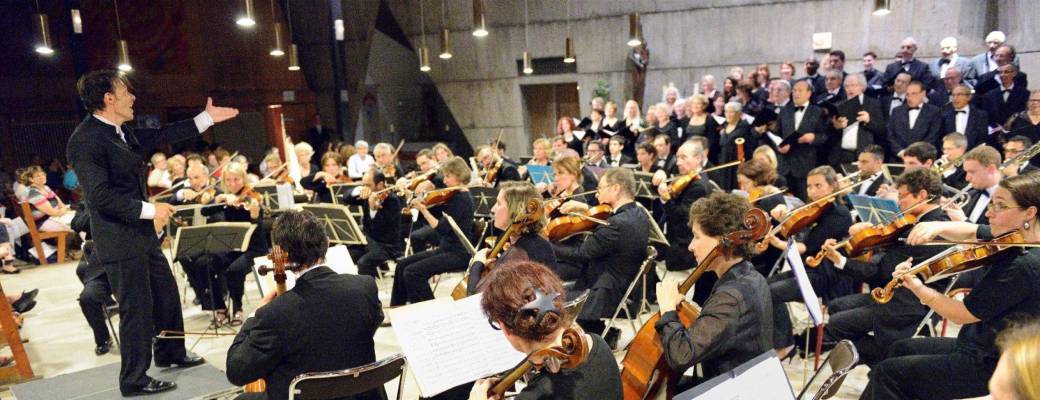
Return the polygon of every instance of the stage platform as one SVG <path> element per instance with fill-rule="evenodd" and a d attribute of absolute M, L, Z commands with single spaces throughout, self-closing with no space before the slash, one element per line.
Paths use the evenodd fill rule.
<path fill-rule="evenodd" d="M 12 391 L 17 400 L 52 400 L 56 399 L 77 400 L 112 400 L 123 399 L 118 388 L 119 363 L 112 363 L 90 369 L 33 381 L 13 386 Z M 237 388 L 228 382 L 223 371 L 219 370 L 209 363 L 189 368 L 177 369 L 151 367 L 148 374 L 154 378 L 176 382 L 178 386 L 175 390 L 145 397 L 149 400 L 174 400 L 226 398 L 230 392 Z"/>

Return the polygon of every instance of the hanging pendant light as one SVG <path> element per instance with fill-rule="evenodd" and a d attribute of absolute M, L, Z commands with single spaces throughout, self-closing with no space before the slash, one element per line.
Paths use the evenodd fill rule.
<path fill-rule="evenodd" d="M 117 33 L 118 37 L 117 44 L 118 64 L 117 67 L 120 71 L 129 72 L 133 70 L 129 57 L 128 44 L 126 40 L 122 39 L 121 26 L 117 0 L 113 0 L 117 26 Z"/>
<path fill-rule="evenodd" d="M 33 15 L 35 27 L 36 42 L 35 49 L 36 52 L 42 55 L 50 55 L 54 53 L 54 51 L 51 45 L 51 38 L 48 23 L 48 18 L 46 14 L 39 13 Z"/>
<path fill-rule="evenodd" d="M 567 0 L 567 31 L 568 35 L 565 40 L 565 54 L 563 60 L 564 63 L 572 63 L 576 62 L 576 58 L 573 45 L 573 41 L 571 36 L 570 21 L 570 0 Z"/>
<path fill-rule="evenodd" d="M 282 36 L 283 27 L 281 22 L 273 22 L 273 45 L 269 53 L 271 56 L 280 57 L 285 54 Z M 274 0 L 270 0 L 271 15 L 272 21 L 278 21 L 275 10 Z"/>
<path fill-rule="evenodd" d="M 286 0 L 285 6 L 286 8 L 286 18 L 288 25 L 288 34 L 290 39 L 289 54 L 289 62 L 288 71 L 297 71 L 301 69 L 299 64 L 298 49 L 297 45 L 294 43 L 292 33 L 291 4 L 291 0 Z"/>
<path fill-rule="evenodd" d="M 523 64 L 522 72 L 527 75 L 531 75 L 534 71 L 530 53 L 529 50 L 529 41 L 528 28 L 529 24 L 528 7 L 528 1 L 524 0 L 524 18 L 525 50 L 522 55 L 522 66 Z"/>
<path fill-rule="evenodd" d="M 247 28 L 255 26 L 256 23 L 255 18 L 255 12 L 254 7 L 253 0 L 244 0 L 244 14 L 240 15 L 236 21 L 236 24 L 242 27 Z"/>
<path fill-rule="evenodd" d="M 431 70 L 429 56 L 429 49 L 424 45 L 419 48 L 420 64 L 420 71 L 427 72 Z"/>
<path fill-rule="evenodd" d="M 629 47 L 634 47 L 638 46 L 642 44 L 642 34 L 641 30 L 640 17 L 638 13 L 629 14 L 630 32 L 630 37 L 627 43 Z"/>
<path fill-rule="evenodd" d="M 529 52 L 524 51 L 522 55 L 523 63 L 523 68 L 522 72 L 528 76 L 534 72 L 532 60 Z"/>
<path fill-rule="evenodd" d="M 883 16 L 887 15 L 891 12 L 890 7 L 890 0 L 875 0 L 875 4 L 874 11 L 871 13 L 876 16 Z"/>
<path fill-rule="evenodd" d="M 81 13 L 79 9 L 70 9 L 70 15 L 72 23 L 73 29 L 73 33 L 78 34 L 82 34 L 83 32 L 82 28 L 83 28 Z"/>
<path fill-rule="evenodd" d="M 472 0 L 473 10 L 473 28 L 472 35 L 476 37 L 486 37 L 489 33 L 487 29 L 485 10 L 485 6 L 483 0 Z"/>
<path fill-rule="evenodd" d="M 420 10 L 420 24 L 421 30 L 420 35 L 421 45 L 418 50 L 420 63 L 420 71 L 427 72 L 431 70 L 429 59 L 429 50 L 426 44 L 425 35 L 424 13 L 423 0 L 419 0 Z"/>
<path fill-rule="evenodd" d="M 440 43 L 441 53 L 439 54 L 439 58 L 447 60 L 452 58 L 452 54 L 449 40 L 450 32 L 446 23 L 446 0 L 442 0 L 441 5 L 441 9 L 442 13 L 441 20 L 442 29 L 440 35 Z"/>

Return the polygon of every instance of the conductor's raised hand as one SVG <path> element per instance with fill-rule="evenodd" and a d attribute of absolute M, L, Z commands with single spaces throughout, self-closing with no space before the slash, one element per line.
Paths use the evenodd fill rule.
<path fill-rule="evenodd" d="M 239 110 L 235 108 L 214 106 L 211 97 L 208 97 L 205 110 L 210 116 L 214 123 L 219 123 L 235 117 L 239 114 Z"/>

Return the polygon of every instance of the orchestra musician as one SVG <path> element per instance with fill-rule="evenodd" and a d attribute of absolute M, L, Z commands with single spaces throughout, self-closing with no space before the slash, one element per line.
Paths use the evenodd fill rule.
<path fill-rule="evenodd" d="M 296 285 L 282 295 L 272 290 L 262 299 L 254 315 L 249 318 L 235 337 L 227 353 L 226 376 L 232 384 L 241 385 L 261 379 L 266 381 L 266 393 L 246 393 L 236 399 L 288 399 L 289 385 L 294 378 L 303 373 L 341 370 L 375 362 L 374 336 L 382 320 L 382 312 L 376 283 L 372 277 L 337 273 L 323 264 L 328 245 L 325 231 L 317 218 L 307 211 L 287 211 L 276 219 L 271 230 L 273 243 L 287 254 L 288 262 L 286 269 L 296 275 Z M 386 399 L 382 387 L 352 398 L 362 400 Z"/>
<path fill-rule="evenodd" d="M 885 304 L 876 304 L 868 294 L 858 293 L 835 299 L 828 303 L 829 321 L 824 330 L 824 343 L 833 343 L 845 339 L 853 341 L 863 363 L 871 366 L 884 359 L 886 349 L 894 342 L 900 339 L 911 337 L 927 311 L 919 302 L 903 290 L 897 290 L 893 299 Z M 826 256 L 833 266 L 856 281 L 862 281 L 873 287 L 885 286 L 896 265 L 911 257 L 917 260 L 924 260 L 942 251 L 942 246 L 910 246 L 900 240 L 885 248 L 884 255 L 873 257 L 868 261 L 849 258 L 835 249 L 836 240 L 830 238 L 822 246 Z M 939 206 L 942 187 L 939 175 L 930 169 L 911 169 L 896 178 L 897 202 L 904 216 L 913 216 L 919 224 L 934 221 L 948 221 L 946 214 Z M 849 227 L 849 235 L 853 236 L 872 226 L 868 223 L 862 222 Z M 898 237 L 906 237 L 905 231 Z"/>
<path fill-rule="evenodd" d="M 1040 275 L 1036 267 L 1040 262 L 1036 248 L 1013 248 L 987 258 L 980 279 L 962 301 L 953 299 L 925 284 L 915 276 L 907 273 L 913 261 L 924 260 L 916 257 L 897 266 L 891 277 L 901 279 L 902 284 L 913 294 L 914 300 L 935 311 L 938 315 L 962 326 L 956 338 L 915 338 L 900 340 L 888 348 L 887 358 L 871 370 L 870 381 L 862 395 L 864 399 L 931 398 L 967 398 L 987 395 L 987 382 L 995 369 L 1000 355 L 995 342 L 997 334 L 1012 322 L 1040 318 Z M 987 208 L 989 226 L 962 222 L 942 222 L 918 223 L 906 238 L 911 245 L 923 244 L 936 238 L 973 241 L 988 240 L 1017 230 L 1027 244 L 1040 242 L 1040 222 L 1037 217 L 1040 203 L 1040 175 L 1028 174 L 1002 180 Z"/>
<path fill-rule="evenodd" d="M 363 212 L 363 228 L 367 241 L 365 246 L 353 246 L 349 248 L 352 258 L 358 266 L 358 273 L 375 277 L 377 276 L 377 269 L 388 261 L 400 257 L 403 253 L 404 246 L 401 230 L 400 217 L 404 202 L 393 190 L 388 190 L 386 178 L 381 172 L 371 167 L 363 176 L 362 181 L 363 187 L 357 197 L 344 193 L 343 200 L 344 204 L 361 205 Z"/>
<path fill-rule="evenodd" d="M 348 175 L 344 173 L 343 169 L 342 160 L 339 153 L 335 152 L 326 152 L 321 159 L 321 170 L 315 173 L 313 179 L 314 201 L 318 203 L 333 203 L 331 186 L 335 184 L 352 182 Z"/>
<path fill-rule="evenodd" d="M 724 106 L 724 111 L 726 118 L 725 122 L 719 126 L 716 136 L 717 140 L 718 152 L 715 156 L 718 164 L 723 164 L 738 160 L 738 146 L 737 142 L 740 138 L 752 143 L 753 136 L 751 125 L 741 117 L 742 113 L 742 106 L 740 102 L 731 101 Z M 736 187 L 735 174 L 735 169 L 724 169 L 715 172 L 716 182 L 724 192 L 728 192 Z"/>
<path fill-rule="evenodd" d="M 623 298 L 627 286 L 638 274 L 640 265 L 646 257 L 646 248 L 649 242 L 649 217 L 634 202 L 636 186 L 633 171 L 621 168 L 613 168 L 605 171 L 599 182 L 596 196 L 599 203 L 611 206 L 614 212 L 607 220 L 608 225 L 598 225 L 580 246 L 553 244 L 558 260 L 579 265 L 588 264 L 577 280 L 572 290 L 576 293 L 590 289 L 588 300 L 577 319 L 580 326 L 588 332 L 603 332 L 605 325 L 601 318 L 609 318 Z M 620 331 L 613 327 L 604 338 L 615 348 Z"/>
<path fill-rule="evenodd" d="M 381 142 L 376 144 L 373 150 L 373 154 L 375 162 L 372 166 L 383 173 L 387 180 L 391 184 L 395 183 L 399 176 L 400 166 L 396 163 L 394 151 L 393 147 L 387 143 Z"/>
<path fill-rule="evenodd" d="M 792 350 L 794 345 L 791 322 L 786 302 L 799 301 L 803 298 L 793 271 L 787 271 L 768 277 L 769 289 L 772 297 L 774 330 L 773 335 L 773 347 L 782 359 Z M 804 238 L 793 242 L 799 255 L 817 255 L 826 239 L 844 239 L 852 223 L 852 217 L 848 208 L 837 204 L 831 204 L 808 230 Z M 826 300 L 843 296 L 853 292 L 853 281 L 846 276 L 841 275 L 830 265 L 821 264 L 818 268 L 805 270 L 815 292 Z M 831 166 L 824 165 L 811 170 L 808 175 L 806 187 L 811 201 L 817 201 L 834 194 L 838 188 L 837 175 Z M 766 238 L 771 246 L 786 252 L 789 243 L 773 235 Z M 786 204 L 780 204 L 771 210 L 772 218 L 782 221 L 788 212 Z M 829 201 L 839 201 L 835 198 Z"/>
<path fill-rule="evenodd" d="M 900 155 L 905 170 L 917 168 L 926 168 L 931 169 L 937 159 L 938 152 L 932 144 L 925 142 L 914 142 L 905 148 Z"/>
<path fill-rule="evenodd" d="M 872 144 L 865 147 L 858 155 L 857 161 L 859 180 L 865 182 L 856 188 L 858 194 L 869 196 L 877 196 L 880 186 L 890 184 L 882 169 L 884 160 L 884 150 L 880 145 Z"/>
<path fill-rule="evenodd" d="M 483 170 L 483 182 L 486 187 L 497 187 L 501 182 L 510 181 L 517 181 L 522 179 L 516 165 L 510 161 L 503 158 L 494 149 L 489 146 L 479 146 L 475 157 Z"/>
<path fill-rule="evenodd" d="M 1002 178 L 1000 170 L 1001 156 L 997 150 L 987 145 L 981 145 L 965 153 L 963 166 L 966 178 L 971 186 L 968 202 L 961 208 L 955 203 L 946 208 L 952 221 L 966 221 L 984 225 L 988 223 L 986 208 L 992 200 Z"/>
<path fill-rule="evenodd" d="M 210 188 L 210 180 L 208 168 L 203 164 L 194 164 L 187 168 L 187 173 L 189 184 L 187 188 L 175 190 L 170 199 L 170 204 L 174 205 L 197 204 L 210 204 L 217 193 L 216 187 Z"/>
<path fill-rule="evenodd" d="M 657 158 L 655 146 L 650 142 L 645 142 L 638 145 L 635 150 L 637 162 L 637 171 L 647 173 L 654 173 L 660 169 L 656 161 Z"/>
<path fill-rule="evenodd" d="M 1022 153 L 1031 147 L 1033 143 L 1031 139 L 1023 135 L 1016 135 L 1008 139 L 1003 146 L 1005 159 L 1008 164 L 1005 168 L 1001 170 L 1002 174 L 1007 177 L 1019 175 L 1034 172 L 1040 169 L 1028 161 L 1022 162 L 1010 162 Z"/>
<path fill-rule="evenodd" d="M 543 358 L 537 355 L 539 350 L 560 345 L 564 330 L 570 326 L 569 319 L 564 310 L 565 298 L 562 282 L 548 268 L 534 261 L 519 261 L 498 267 L 487 275 L 480 286 L 482 294 L 481 307 L 494 328 L 500 330 L 514 349 L 525 354 L 537 354 L 532 361 L 537 364 L 543 364 Z M 622 390 L 618 366 L 610 349 L 605 341 L 594 332 L 586 332 L 591 344 L 587 358 L 578 367 L 552 372 L 546 366 L 528 379 L 525 387 L 517 394 L 516 399 L 622 400 Z M 469 400 L 486 400 L 491 386 L 497 380 L 491 378 L 478 380 L 470 393 Z"/>
<path fill-rule="evenodd" d="M 499 254 L 494 268 L 500 268 L 508 264 L 528 260 L 535 262 L 552 270 L 557 270 L 557 261 L 551 245 L 541 234 L 546 223 L 544 215 L 521 227 L 519 232 L 507 240 L 510 246 Z M 543 207 L 540 195 L 531 183 L 524 181 L 502 183 L 492 210 L 494 227 L 505 232 L 512 222 L 525 216 L 530 217 L 526 209 L 528 203 L 534 200 L 538 205 L 539 210 Z M 484 274 L 485 266 L 489 263 L 488 256 L 489 249 L 485 248 L 478 251 L 471 262 L 469 268 L 468 293 L 475 293 Z"/>
<path fill-rule="evenodd" d="M 298 162 L 300 174 L 300 184 L 304 189 L 314 191 L 325 182 L 315 180 L 315 175 L 320 169 L 310 161 L 315 153 L 309 144 L 305 142 L 293 145 L 295 153 Z M 284 172 L 287 176 L 290 170 L 286 168 Z"/>
<path fill-rule="evenodd" d="M 784 195 L 780 194 L 780 190 L 774 184 L 778 176 L 776 169 L 767 161 L 760 157 L 754 157 L 737 167 L 737 182 L 740 189 L 748 194 L 749 200 L 753 202 L 754 206 L 763 210 L 771 210 L 785 203 Z M 778 248 L 769 245 L 767 249 L 748 259 L 763 276 L 767 276 L 782 253 Z M 711 274 L 700 277 L 702 281 Z M 773 221 L 774 226 L 780 221 Z"/>
<path fill-rule="evenodd" d="M 546 197 L 546 218 L 550 220 L 571 213 L 584 211 L 597 204 L 594 195 L 582 194 L 584 177 L 583 178 L 581 160 L 575 155 L 559 157 L 552 165 L 554 173 L 554 183 L 543 191 L 543 197 Z M 566 260 L 559 260 L 553 265 L 546 265 L 551 268 L 565 281 L 574 281 L 582 274 L 583 264 Z M 567 245 L 580 245 L 583 238 L 576 236 L 564 240 L 563 243 Z"/>
<path fill-rule="evenodd" d="M 694 202 L 711 194 L 713 189 L 708 177 L 700 172 L 705 155 L 701 143 L 690 141 L 681 145 L 676 151 L 676 163 L 680 176 L 696 176 L 697 178 L 683 187 L 675 187 L 670 183 L 661 183 L 657 188 L 660 199 L 664 204 L 666 233 L 666 237 L 669 244 L 665 260 L 666 269 L 670 271 L 687 270 L 696 267 L 696 261 L 692 254 L 687 250 L 693 234 L 689 226 L 689 209 Z M 707 274 L 700 279 L 694 289 L 694 301 L 701 305 L 707 298 L 717 277 Z M 663 170 L 656 173 L 663 175 Z"/>
<path fill-rule="evenodd" d="M 959 189 L 965 186 L 967 183 L 963 166 L 952 165 L 958 160 L 964 161 L 962 158 L 967 151 L 968 143 L 967 139 L 962 133 L 952 132 L 943 137 L 942 142 L 942 159 L 946 163 L 943 167 L 941 171 L 943 183 L 950 187 Z"/>
<path fill-rule="evenodd" d="M 469 255 L 445 217 L 450 216 L 468 240 L 472 240 L 474 204 L 472 197 L 464 185 L 469 182 L 471 172 L 462 158 L 456 156 L 440 166 L 444 184 L 455 193 L 441 206 L 442 215 L 439 219 L 434 217 L 421 197 L 413 199 L 410 206 L 421 213 L 422 217 L 437 234 L 439 241 L 437 248 L 420 252 L 397 261 L 391 296 L 391 306 L 397 306 L 433 299 L 433 294 L 429 284 L 429 278 L 440 273 L 465 270 L 469 260 Z"/>
<path fill-rule="evenodd" d="M 661 283 L 657 291 L 661 317 L 655 327 L 661 338 L 665 358 L 672 370 L 681 373 L 699 363 L 703 369 L 704 380 L 720 375 L 771 349 L 771 302 L 766 281 L 746 260 L 751 254 L 751 243 L 732 249 L 732 255 L 715 258 L 711 265 L 703 266 L 720 277 L 713 290 L 702 306 L 699 316 L 690 327 L 684 327 L 675 309 L 683 298 L 676 285 Z M 726 235 L 743 229 L 744 215 L 750 208 L 748 201 L 739 195 L 715 193 L 697 201 L 690 207 L 689 224 L 694 234 L 688 248 L 699 263 L 705 260 L 710 252 L 721 244 L 720 239 Z M 690 385 L 680 381 L 677 393 Z"/>

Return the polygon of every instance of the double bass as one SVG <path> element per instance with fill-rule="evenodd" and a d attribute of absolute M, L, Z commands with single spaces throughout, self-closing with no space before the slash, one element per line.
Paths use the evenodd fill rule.
<path fill-rule="evenodd" d="M 519 235 L 522 229 L 542 218 L 543 209 L 540 203 L 537 199 L 529 199 L 525 206 L 525 212 L 513 219 L 503 235 L 499 237 L 492 248 L 487 255 L 488 262 L 485 266 L 485 273 L 494 268 L 495 261 L 500 253 L 506 250 L 514 238 Z M 467 290 L 470 276 L 468 271 L 453 289 L 451 295 L 456 300 L 460 300 L 468 295 Z"/>
<path fill-rule="evenodd" d="M 639 330 L 631 343 L 622 363 L 621 380 L 625 399 L 641 399 L 652 398 L 663 386 L 670 392 L 672 387 L 677 381 L 682 371 L 673 371 L 665 360 L 662 339 L 655 326 L 662 316 L 660 311 L 647 321 Z M 735 231 L 723 236 L 717 246 L 700 262 L 694 270 L 679 286 L 680 295 L 685 296 L 697 281 L 718 258 L 732 255 L 734 250 L 741 246 L 761 240 L 770 226 L 765 212 L 759 209 L 751 209 L 744 216 L 744 230 Z M 676 309 L 680 320 L 686 329 L 692 326 L 700 314 L 699 310 L 684 299 Z"/>
<path fill-rule="evenodd" d="M 273 277 L 276 284 L 276 291 L 279 296 L 283 294 L 287 291 L 286 282 L 286 267 L 288 263 L 287 255 L 279 246 L 274 245 L 271 254 L 267 256 L 272 262 L 273 267 L 261 266 L 257 271 L 261 276 L 265 276 L 268 272 L 273 272 Z M 266 382 L 262 378 L 246 385 L 243 390 L 247 393 L 261 393 L 266 391 Z"/>

